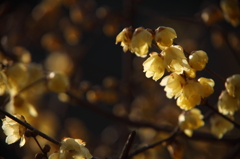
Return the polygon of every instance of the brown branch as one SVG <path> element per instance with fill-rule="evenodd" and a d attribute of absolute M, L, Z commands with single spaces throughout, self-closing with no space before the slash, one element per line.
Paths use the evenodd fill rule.
<path fill-rule="evenodd" d="M 135 136 L 136 135 L 136 131 L 132 131 L 132 132 L 129 136 L 125 144 L 121 154 L 119 158 L 122 159 L 127 159 L 128 158 L 128 154 L 130 150 L 132 144 Z"/>
<path fill-rule="evenodd" d="M 176 127 L 172 132 L 168 138 L 162 140 L 150 145 L 146 146 L 143 147 L 131 153 L 128 157 L 129 159 L 136 155 L 140 153 L 156 146 L 163 143 L 164 142 L 169 141 L 175 138 L 175 137 L 178 133 L 179 131 L 179 127 Z"/>

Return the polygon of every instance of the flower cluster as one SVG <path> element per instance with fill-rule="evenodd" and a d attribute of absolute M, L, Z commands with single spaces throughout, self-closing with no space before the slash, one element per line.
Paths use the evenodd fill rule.
<path fill-rule="evenodd" d="M 177 101 L 177 105 L 182 109 L 189 110 L 196 106 L 200 104 L 202 99 L 209 96 L 213 93 L 214 82 L 212 79 L 204 78 L 195 79 L 196 75 L 196 71 L 200 71 L 204 69 L 208 61 L 208 57 L 206 53 L 202 50 L 194 51 L 186 57 L 185 53 L 186 54 L 181 46 L 173 44 L 173 40 L 177 37 L 175 30 L 171 28 L 167 27 L 159 27 L 154 31 L 149 31 L 149 29 L 145 29 L 141 27 L 136 29 L 133 34 L 132 28 L 126 28 L 121 31 L 116 38 L 116 43 L 121 42 L 121 47 L 122 45 L 125 52 L 129 49 L 132 53 L 133 51 L 137 56 L 146 57 L 148 52 L 148 48 L 151 46 L 152 40 L 155 40 L 158 48 L 162 50 L 161 53 L 154 52 L 150 53 L 150 57 L 145 60 L 143 64 L 143 72 L 145 72 L 147 78 L 151 78 L 156 81 L 163 77 L 165 69 L 172 74 L 164 77 L 160 83 L 161 86 L 165 86 L 164 90 L 165 90 L 168 98 L 174 97 Z"/>
<path fill-rule="evenodd" d="M 219 112 L 225 115 L 233 115 L 235 112 L 236 111 L 240 109 L 240 75 L 238 74 L 236 74 L 226 79 L 225 86 L 226 90 L 222 91 L 221 95 L 219 96 L 218 105 Z"/>
<path fill-rule="evenodd" d="M 82 140 L 78 139 L 69 138 L 65 138 L 61 141 L 60 150 L 54 153 L 49 156 L 49 159 L 91 159 L 92 157 L 92 156 L 89 151 L 85 146 L 85 144 Z"/>

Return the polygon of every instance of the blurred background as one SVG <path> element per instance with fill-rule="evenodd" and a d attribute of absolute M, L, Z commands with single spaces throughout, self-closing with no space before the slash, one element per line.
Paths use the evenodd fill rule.
<path fill-rule="evenodd" d="M 71 84 L 70 92 L 81 99 L 87 100 L 95 106 L 116 116 L 124 117 L 137 122 L 149 122 L 159 126 L 163 125 L 167 128 L 160 132 L 152 127 L 130 126 L 122 121 L 108 117 L 96 109 L 92 110 L 71 99 L 67 94 L 46 91 L 37 97 L 32 103 L 39 115 L 31 118 L 28 122 L 41 131 L 58 140 L 65 137 L 79 138 L 87 142 L 86 146 L 95 158 L 117 158 L 120 154 L 127 137 L 132 130 L 137 130 L 137 135 L 132 147 L 133 150 L 145 145 L 155 142 L 168 136 L 169 128 L 178 125 L 178 117 L 182 110 L 176 106 L 175 101 L 167 98 L 163 89 L 159 84 L 160 81 L 155 82 L 151 79 L 147 79 L 143 71 L 142 64 L 145 59 L 137 57 L 129 52 L 123 54 L 122 47 L 114 44 L 116 36 L 123 28 L 131 26 L 135 28 L 140 27 L 155 29 L 160 26 L 166 26 L 174 28 L 178 37 L 174 41 L 190 53 L 195 50 L 203 50 L 208 53 L 209 59 L 208 67 L 225 79 L 233 74 L 240 73 L 239 37 L 240 31 L 237 25 L 233 25 L 224 19 L 219 0 L 116 0 L 36 0 L 6 1 L 2 0 L 0 4 L 0 58 L 2 62 L 9 64 L 19 62 L 23 63 L 29 67 L 36 65 L 44 69 L 45 73 L 51 71 L 57 71 L 65 73 L 70 79 Z M 187 141 L 183 138 L 179 138 L 177 142 L 172 145 L 159 146 L 138 155 L 136 159 L 182 158 L 197 159 L 222 158 L 231 147 L 231 143 L 224 143 L 215 144 L 209 141 Z M 10 145 L 5 144 L 5 134 L 0 130 L 0 156 L 7 159 L 12 158 L 31 159 L 40 150 L 34 140 L 29 138 L 26 145 L 20 149 L 18 143 Z M 219 95 L 225 88 L 221 81 L 205 70 L 197 73 L 197 77 L 205 77 L 215 79 L 215 93 L 209 98 L 209 102 L 215 106 Z M 54 145 L 39 137 L 39 142 L 43 145 L 47 143 L 51 145 L 51 152 L 57 149 Z M 239 131 L 235 130 L 229 133 L 228 136 L 239 137 Z M 201 131 L 210 132 L 208 123 Z M 201 108 L 203 113 L 209 114 L 208 109 Z M 153 47 L 149 51 L 160 51 Z"/>

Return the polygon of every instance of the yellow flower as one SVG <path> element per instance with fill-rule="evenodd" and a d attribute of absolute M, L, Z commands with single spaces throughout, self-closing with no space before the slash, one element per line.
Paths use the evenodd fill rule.
<path fill-rule="evenodd" d="M 165 86 L 164 91 L 166 91 L 166 96 L 169 98 L 171 98 L 175 96 L 175 98 L 179 97 L 181 95 L 183 87 L 184 86 L 186 82 L 184 78 L 182 76 L 175 73 L 173 73 L 169 75 L 164 77 L 160 83 L 161 86 Z"/>
<path fill-rule="evenodd" d="M 173 43 L 173 39 L 177 38 L 177 36 L 175 30 L 169 27 L 165 27 L 161 26 L 162 27 L 158 27 L 155 31 L 155 40 L 160 49 L 164 50 L 165 49 L 168 47 L 170 47 Z"/>
<path fill-rule="evenodd" d="M 225 85 L 226 89 L 230 96 L 231 95 L 233 97 L 235 97 L 239 99 L 240 99 L 240 75 L 238 74 L 236 74 L 228 78 L 227 79 L 225 83 Z"/>
<path fill-rule="evenodd" d="M 181 109 L 188 110 L 192 108 L 201 103 L 201 100 L 203 96 L 203 90 L 202 85 L 198 82 L 194 80 L 188 80 L 186 85 L 183 86 L 182 94 L 181 95 L 177 100 L 177 104 Z"/>
<path fill-rule="evenodd" d="M 155 80 L 156 81 L 161 78 L 164 74 L 165 67 L 164 66 L 162 57 L 157 53 L 156 52 L 152 52 L 150 55 L 150 57 L 145 61 L 144 61 L 143 65 L 144 69 L 143 72 L 146 72 L 146 77 L 148 78 L 152 77 L 154 81 Z"/>
<path fill-rule="evenodd" d="M 240 12 L 238 0 L 221 0 L 221 1 L 220 5 L 223 11 L 225 19 L 227 19 L 225 20 L 229 22 L 235 27 L 237 27 L 239 24 Z"/>
<path fill-rule="evenodd" d="M 186 112 L 181 114 L 179 117 L 179 125 L 181 130 L 185 132 L 184 133 L 188 136 L 191 137 L 193 133 L 193 130 L 197 129 L 202 126 L 204 125 L 203 116 L 200 111 L 199 109 L 194 108 Z"/>
<path fill-rule="evenodd" d="M 123 29 L 123 31 L 118 34 L 116 38 L 116 44 L 119 42 L 121 42 L 121 46 L 123 47 L 123 51 L 125 52 L 128 50 L 140 57 L 146 57 L 148 52 L 148 49 L 151 45 L 153 37 L 152 36 L 152 32 L 151 34 L 148 30 L 141 27 L 135 29 L 134 33 L 132 33 L 132 28 L 131 27 Z"/>
<path fill-rule="evenodd" d="M 214 135 L 220 139 L 222 138 L 225 133 L 233 129 L 234 127 L 234 125 L 233 124 L 222 117 L 218 115 L 216 115 L 210 119 L 211 127 L 211 131 Z M 227 117 L 229 117 L 233 119 L 233 117 L 229 116 Z"/>
<path fill-rule="evenodd" d="M 93 157 L 89 152 L 89 150 L 85 147 L 85 143 L 82 140 L 78 139 L 68 138 L 64 138 L 61 142 L 60 150 L 59 151 L 54 153 L 49 156 L 49 159 L 91 159 Z"/>
<path fill-rule="evenodd" d="M 148 52 L 148 48 L 151 46 L 152 40 L 152 34 L 147 30 L 141 27 L 140 27 L 136 29 L 135 30 L 132 37 L 130 45 L 130 51 L 135 53 L 137 56 L 142 57 L 146 57 Z"/>
<path fill-rule="evenodd" d="M 174 45 L 176 46 L 171 46 L 169 47 L 165 50 L 161 52 L 162 56 L 163 56 L 165 68 L 169 71 L 174 72 L 180 74 L 182 74 L 184 70 L 189 70 L 190 68 L 190 67 L 185 56 L 182 48 L 180 47 L 182 46 Z"/>
<path fill-rule="evenodd" d="M 130 26 L 129 28 L 125 28 L 117 35 L 116 40 L 116 44 L 120 42 L 121 42 L 121 46 L 123 47 L 123 51 L 126 52 L 129 48 L 132 36 L 132 29 Z"/>
<path fill-rule="evenodd" d="M 212 79 L 204 78 L 202 77 L 198 79 L 198 82 L 202 85 L 203 91 L 203 97 L 207 97 L 211 95 L 214 91 L 213 86 L 214 88 L 215 83 Z"/>
<path fill-rule="evenodd" d="M 25 134 L 26 128 L 15 121 L 8 117 L 7 117 L 3 119 L 2 118 L 3 123 L 2 128 L 5 134 L 6 136 L 7 134 L 6 142 L 7 144 L 11 144 L 16 142 L 20 139 L 21 139 L 20 142 L 20 147 L 24 146 L 25 142 L 26 142 L 24 132 Z M 25 118 L 23 116 L 16 114 L 18 115 L 13 115 L 17 118 L 25 122 Z"/>
<path fill-rule="evenodd" d="M 206 64 L 208 61 L 208 57 L 206 53 L 207 52 L 205 52 L 201 50 L 193 52 L 192 52 L 190 56 L 189 57 L 189 65 L 194 69 L 198 71 L 199 71 L 205 68 Z"/>
<path fill-rule="evenodd" d="M 237 98 L 235 98 L 229 95 L 227 91 L 225 90 L 226 91 L 222 91 L 221 95 L 219 97 L 218 104 L 218 108 L 219 112 L 225 115 L 229 115 L 227 114 L 233 115 L 235 111 L 237 111 L 240 107 L 240 105 Z"/>

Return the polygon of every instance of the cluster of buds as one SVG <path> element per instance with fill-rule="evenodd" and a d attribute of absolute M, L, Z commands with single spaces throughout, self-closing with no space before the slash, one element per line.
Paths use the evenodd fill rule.
<path fill-rule="evenodd" d="M 153 40 L 155 40 L 155 44 L 157 44 L 158 48 L 162 50 L 161 53 L 154 52 L 150 53 L 150 57 L 145 60 L 143 64 L 143 72 L 145 72 L 147 78 L 152 78 L 156 81 L 163 77 L 165 70 L 172 73 L 171 74 L 163 78 L 159 85 L 165 86 L 166 95 L 169 99 L 173 97 L 177 98 L 177 104 L 180 108 L 185 110 L 189 110 L 196 106 L 200 104 L 202 99 L 212 94 L 214 90 L 213 91 L 214 82 L 212 79 L 204 78 L 195 79 L 196 75 L 196 71 L 200 71 L 204 69 L 208 60 L 207 53 L 201 50 L 193 51 L 190 55 L 186 56 L 182 47 L 178 45 L 173 45 L 173 39 L 177 37 L 175 30 L 169 27 L 164 27 L 162 26 L 153 31 L 149 29 L 145 29 L 141 27 L 136 29 L 135 29 L 134 33 L 131 27 L 123 29 L 123 31 L 118 34 L 116 38 L 116 43 L 121 42 L 122 47 L 125 52 L 129 49 L 133 53 L 141 57 L 146 57 L 148 53 L 148 49 L 151 45 Z"/>

